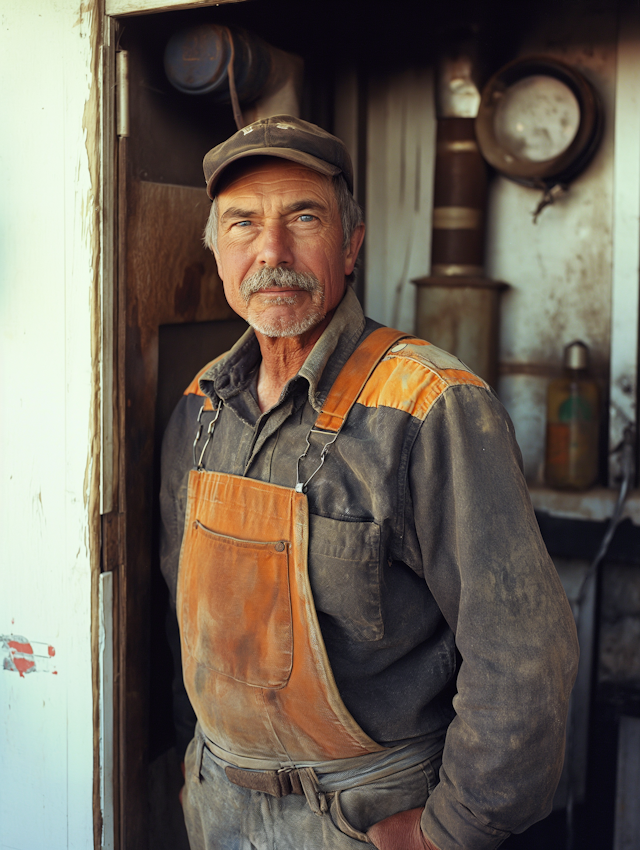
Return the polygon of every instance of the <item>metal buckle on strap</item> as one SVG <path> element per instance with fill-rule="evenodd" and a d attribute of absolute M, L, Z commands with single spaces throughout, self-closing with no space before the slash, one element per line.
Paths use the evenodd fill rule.
<path fill-rule="evenodd" d="M 313 427 L 309 432 L 306 439 L 307 445 L 302 455 L 298 459 L 295 491 L 305 493 L 308 485 L 324 464 L 328 450 L 335 442 L 344 425 L 351 410 L 378 364 L 394 344 L 408 335 L 390 328 L 377 328 L 352 353 L 331 388 L 315 424 L 320 427 Z M 322 447 L 318 466 L 305 481 L 301 481 L 300 468 L 301 461 L 307 456 L 310 448 L 310 436 L 315 433 L 330 437 Z"/>
<path fill-rule="evenodd" d="M 265 793 L 278 798 L 291 794 L 304 795 L 304 792 L 297 769 L 278 771 L 260 771 L 246 770 L 228 766 L 224 769 L 228 779 L 234 784 L 241 787 Z"/>
<path fill-rule="evenodd" d="M 316 474 L 323 466 L 330 446 L 334 444 L 338 436 L 339 432 L 330 432 L 314 428 L 312 428 L 307 435 L 306 440 L 306 447 L 302 455 L 297 459 L 296 484 L 295 488 L 296 492 L 306 492 L 307 486 Z M 311 447 L 310 438 L 314 433 L 332 437 L 323 446 L 320 455 L 320 461 L 318 465 L 305 482 L 301 482 L 300 477 L 300 463 L 307 455 Z"/>
<path fill-rule="evenodd" d="M 198 470 L 202 470 L 204 467 L 203 463 L 204 455 L 211 439 L 215 428 L 216 423 L 219 417 L 222 405 L 222 400 L 220 399 L 214 413 L 214 415 L 208 426 L 206 439 L 198 460 L 196 458 L 196 452 L 198 443 L 202 434 L 203 427 L 202 422 L 202 416 L 205 409 L 205 404 L 203 404 L 198 414 L 197 421 L 198 426 L 192 449 L 193 455 L 193 466 Z"/>
<path fill-rule="evenodd" d="M 305 796 L 310 807 L 315 814 L 320 816 L 326 813 L 329 809 L 325 792 L 321 791 L 313 768 L 289 768 L 280 770 L 264 771 L 245 770 L 227 765 L 224 769 L 228 780 L 237 786 L 260 792 L 279 798 L 291 794 Z"/>

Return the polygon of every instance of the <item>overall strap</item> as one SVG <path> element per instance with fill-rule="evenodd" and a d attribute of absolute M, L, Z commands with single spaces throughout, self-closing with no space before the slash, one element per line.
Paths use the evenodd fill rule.
<path fill-rule="evenodd" d="M 383 327 L 372 332 L 355 350 L 341 370 L 330 391 L 315 424 L 314 429 L 337 434 L 341 429 L 350 411 L 379 362 L 397 341 L 412 336 L 391 328 Z"/>

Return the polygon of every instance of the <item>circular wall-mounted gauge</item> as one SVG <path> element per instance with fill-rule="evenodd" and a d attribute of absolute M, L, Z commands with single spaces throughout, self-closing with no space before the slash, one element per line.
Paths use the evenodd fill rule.
<path fill-rule="evenodd" d="M 166 45 L 164 57 L 165 72 L 172 85 L 182 93 L 193 95 L 207 95 L 220 102 L 229 102 L 229 64 L 234 54 L 235 84 L 240 101 L 249 103 L 258 98 L 263 91 L 271 69 L 271 59 L 268 45 L 259 36 L 241 29 L 206 23 L 179 30 L 173 34 Z"/>
<path fill-rule="evenodd" d="M 593 87 L 582 75 L 563 63 L 547 57 L 534 56 L 509 63 L 492 77 L 484 88 L 476 123 L 477 141 L 484 158 L 502 174 L 525 185 L 541 187 L 568 182 L 585 167 L 598 146 L 602 132 L 602 109 Z"/>

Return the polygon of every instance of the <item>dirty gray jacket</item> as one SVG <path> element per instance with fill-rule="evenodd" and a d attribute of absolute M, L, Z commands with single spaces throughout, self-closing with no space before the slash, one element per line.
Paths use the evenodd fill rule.
<path fill-rule="evenodd" d="M 572 615 L 556 572 L 542 542 L 521 470 L 521 458 L 510 419 L 490 389 L 453 357 L 432 346 L 399 343 L 380 364 L 307 490 L 310 516 L 309 574 L 322 633 L 341 698 L 364 732 L 385 746 L 422 738 L 427 748 L 446 735 L 440 783 L 426 804 L 421 827 L 441 850 L 495 848 L 512 832 L 519 832 L 548 813 L 562 767 L 566 714 L 577 663 L 577 642 Z M 250 329 L 223 359 L 207 369 L 189 387 L 172 416 L 163 444 L 161 504 L 163 523 L 161 566 L 174 600 L 193 441 L 203 396 L 223 405 L 213 439 L 205 453 L 205 468 L 293 487 L 296 482 L 296 464 L 333 381 L 359 342 L 378 325 L 366 319 L 350 288 L 299 373 L 288 382 L 277 405 L 262 415 L 254 393 L 261 352 Z M 312 458 L 302 477 L 318 465 Z M 204 412 L 204 433 L 212 413 Z"/>

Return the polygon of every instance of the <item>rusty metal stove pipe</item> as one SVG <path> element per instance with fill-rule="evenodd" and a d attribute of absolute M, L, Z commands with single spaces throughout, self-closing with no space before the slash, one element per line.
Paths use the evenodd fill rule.
<path fill-rule="evenodd" d="M 472 369 L 494 386 L 497 378 L 497 358 L 499 293 L 506 285 L 484 277 L 485 216 L 487 194 L 487 169 L 476 143 L 474 121 L 480 101 L 480 94 L 474 76 L 473 51 L 459 45 L 440 61 L 436 82 L 438 115 L 432 231 L 431 274 L 413 281 L 418 286 L 417 305 L 417 335 L 455 354 Z"/>
<path fill-rule="evenodd" d="M 486 166 L 475 140 L 474 119 L 463 117 L 447 117 L 438 119 L 437 132 L 432 229 L 431 274 L 435 276 L 482 276 L 484 264 L 484 233 L 487 186 Z"/>

